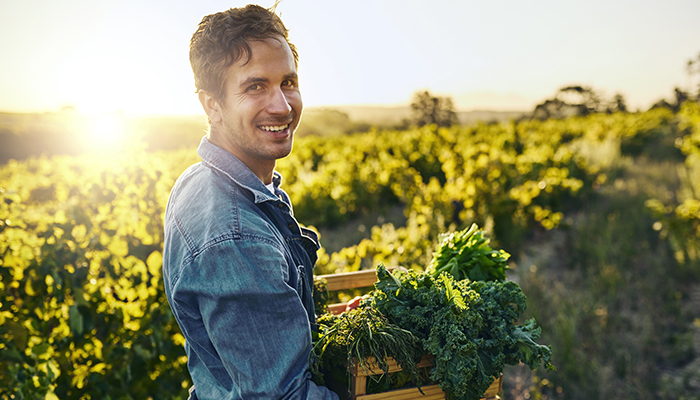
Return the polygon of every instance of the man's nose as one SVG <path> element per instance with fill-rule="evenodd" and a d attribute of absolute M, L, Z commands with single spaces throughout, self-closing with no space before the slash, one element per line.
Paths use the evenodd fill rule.
<path fill-rule="evenodd" d="M 268 104 L 267 109 L 268 113 L 278 115 L 285 115 L 289 114 L 293 110 L 289 102 L 285 93 L 281 88 L 278 88 L 272 92 L 270 100 Z"/>

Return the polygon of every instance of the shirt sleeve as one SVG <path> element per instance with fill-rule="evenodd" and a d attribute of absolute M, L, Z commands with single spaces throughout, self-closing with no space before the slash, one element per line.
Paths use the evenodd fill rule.
<path fill-rule="evenodd" d="M 190 346 L 212 377 L 222 390 L 238 392 L 240 399 L 338 399 L 336 394 L 312 381 L 307 360 L 311 349 L 311 331 L 306 312 L 296 291 L 288 283 L 287 264 L 283 254 L 274 241 L 256 237 L 223 241 L 207 248 L 184 269 L 173 289 L 173 297 L 186 338 Z M 199 392 L 195 378 L 195 389 Z"/>

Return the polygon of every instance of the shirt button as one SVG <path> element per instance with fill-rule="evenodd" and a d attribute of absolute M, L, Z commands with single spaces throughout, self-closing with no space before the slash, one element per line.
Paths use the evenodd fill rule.
<path fill-rule="evenodd" d="M 294 229 L 295 228 L 295 224 L 291 223 L 289 223 L 288 226 L 290 229 Z"/>
<path fill-rule="evenodd" d="M 277 202 L 277 206 L 280 208 L 285 208 L 285 204 L 283 202 L 279 202 L 278 204 Z"/>

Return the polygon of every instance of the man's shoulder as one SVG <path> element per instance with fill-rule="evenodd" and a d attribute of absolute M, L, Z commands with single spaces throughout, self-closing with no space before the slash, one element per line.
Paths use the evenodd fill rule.
<path fill-rule="evenodd" d="M 189 167 L 180 175 L 172 189 L 169 201 L 169 206 L 181 209 L 200 208 L 207 205 L 219 205 L 219 203 L 230 203 L 232 196 L 237 196 L 241 188 L 232 180 L 221 174 L 220 171 L 213 169 L 200 162 Z"/>
<path fill-rule="evenodd" d="M 187 169 L 178 179 L 171 193 L 166 212 L 166 220 L 177 227 L 181 234 L 188 237 L 189 244 L 199 247 L 224 240 L 252 236 L 265 236 L 270 234 L 263 216 L 254 201 L 253 194 L 245 188 L 240 186 L 233 180 L 214 169 L 208 167 L 202 163 L 198 163 Z"/>

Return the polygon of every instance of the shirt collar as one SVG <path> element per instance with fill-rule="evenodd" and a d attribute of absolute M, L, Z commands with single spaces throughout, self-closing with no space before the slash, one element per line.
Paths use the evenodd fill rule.
<path fill-rule="evenodd" d="M 273 196 L 263 183 L 247 166 L 231 153 L 213 144 L 204 136 L 201 141 L 197 153 L 202 159 L 203 163 L 220 172 L 231 179 L 239 185 L 252 193 L 255 199 L 255 203 L 259 203 L 271 200 L 280 200 L 275 196 Z M 281 183 L 282 177 L 277 171 L 273 171 L 273 182 L 276 192 Z"/>

